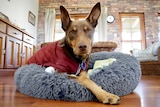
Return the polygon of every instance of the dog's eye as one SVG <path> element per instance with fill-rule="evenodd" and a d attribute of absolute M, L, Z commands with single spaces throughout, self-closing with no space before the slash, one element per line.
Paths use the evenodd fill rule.
<path fill-rule="evenodd" d="M 71 30 L 69 33 L 69 35 L 74 36 L 76 34 L 77 30 Z"/>
<path fill-rule="evenodd" d="M 71 30 L 69 33 L 69 39 L 72 40 L 73 40 L 77 31 L 75 30 Z"/>
<path fill-rule="evenodd" d="M 71 30 L 70 33 L 72 34 L 78 32 L 75 30 Z"/>
<path fill-rule="evenodd" d="M 70 32 L 70 34 L 75 34 L 77 32 L 77 28 L 75 27 L 74 26 Z"/>
<path fill-rule="evenodd" d="M 87 33 L 90 33 L 91 31 L 91 29 L 87 28 L 89 29 L 85 29 L 83 30 Z"/>
<path fill-rule="evenodd" d="M 84 32 L 88 33 L 91 32 L 91 29 L 86 26 L 84 26 Z"/>

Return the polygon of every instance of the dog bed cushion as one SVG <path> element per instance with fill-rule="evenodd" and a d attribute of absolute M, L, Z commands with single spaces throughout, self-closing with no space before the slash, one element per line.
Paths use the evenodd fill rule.
<path fill-rule="evenodd" d="M 21 93 L 38 98 L 47 99 L 63 100 L 72 101 L 93 101 L 97 100 L 95 96 L 87 89 L 83 86 L 78 83 L 74 80 L 73 79 L 69 79 L 67 75 L 64 73 L 49 73 L 45 72 L 45 68 L 39 65 L 33 64 L 29 64 L 31 65 L 25 65 L 16 70 L 14 77 L 17 88 Z M 134 57 L 127 54 L 125 54 L 117 52 L 96 52 L 98 53 L 93 53 L 91 59 L 89 63 L 89 69 L 92 69 L 93 72 L 88 77 L 100 86 L 105 90 L 111 93 L 115 94 L 119 96 L 123 96 L 132 93 L 138 84 L 140 80 L 141 76 L 141 71 L 139 61 Z M 94 69 L 93 68 L 94 64 L 96 60 L 100 60 L 109 59 L 109 58 L 113 58 L 117 60 L 106 66 L 104 66 L 98 69 Z"/>

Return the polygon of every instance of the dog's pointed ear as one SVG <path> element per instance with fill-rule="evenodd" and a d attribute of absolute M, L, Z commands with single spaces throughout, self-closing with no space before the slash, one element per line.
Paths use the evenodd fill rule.
<path fill-rule="evenodd" d="M 89 15 L 86 19 L 93 27 L 97 27 L 96 26 L 98 23 L 98 19 L 101 13 L 101 9 L 100 2 L 98 2 L 92 9 Z"/>
<path fill-rule="evenodd" d="M 60 6 L 61 17 L 62 27 L 63 30 L 66 31 L 71 22 L 71 21 L 68 11 L 62 6 Z"/>

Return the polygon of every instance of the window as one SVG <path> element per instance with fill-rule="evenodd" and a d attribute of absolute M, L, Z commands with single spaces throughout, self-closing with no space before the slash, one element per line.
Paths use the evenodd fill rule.
<path fill-rule="evenodd" d="M 54 39 L 55 41 L 58 40 L 62 39 L 65 35 L 65 33 L 61 27 L 61 20 L 60 19 L 56 19 L 55 33 Z"/>
<path fill-rule="evenodd" d="M 145 47 L 145 40 L 144 29 L 144 25 L 143 14 L 120 14 L 120 18 L 121 22 L 120 20 L 121 36 L 121 41 L 122 52 L 126 53 L 130 53 L 130 50 L 135 49 L 133 48 L 140 49 L 144 49 Z"/>
<path fill-rule="evenodd" d="M 61 20 L 59 15 L 57 16 L 56 17 L 56 21 L 55 32 L 54 41 L 62 39 L 65 35 L 65 33 L 61 27 Z M 71 15 L 71 20 L 84 20 L 86 18 L 87 14 L 83 14 L 79 15 Z M 98 33 L 96 32 L 98 32 L 96 28 L 95 31 L 93 41 L 96 42 L 98 42 L 95 40 L 98 40 L 98 35 L 97 37 Z"/>

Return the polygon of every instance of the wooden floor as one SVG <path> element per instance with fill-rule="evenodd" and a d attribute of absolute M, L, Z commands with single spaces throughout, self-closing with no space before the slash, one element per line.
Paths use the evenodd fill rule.
<path fill-rule="evenodd" d="M 67 102 L 63 101 L 47 100 L 39 99 L 27 96 L 20 93 L 16 91 L 16 87 L 12 76 L 8 77 L 0 77 L 0 107 L 160 107 L 160 76 L 142 76 L 142 79 L 138 86 L 134 91 L 132 94 L 125 96 L 122 97 L 122 100 L 120 104 L 118 105 L 113 105 L 103 104 L 96 102 Z"/>

